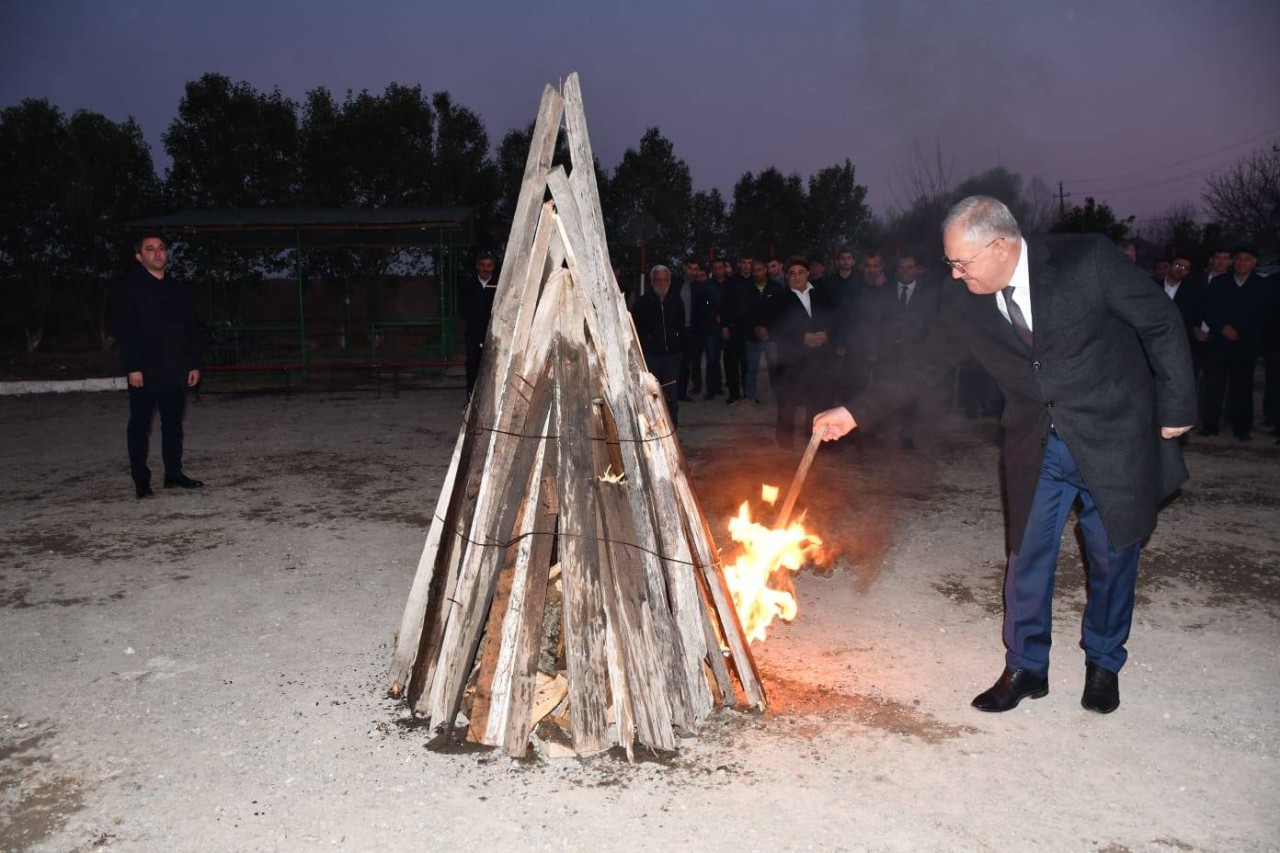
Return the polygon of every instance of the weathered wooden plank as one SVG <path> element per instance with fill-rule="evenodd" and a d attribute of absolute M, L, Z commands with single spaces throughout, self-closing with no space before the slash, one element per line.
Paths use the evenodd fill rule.
<path fill-rule="evenodd" d="M 684 564 L 669 567 L 668 576 L 671 587 L 672 610 L 685 645 L 685 671 L 695 703 L 696 721 L 704 720 L 712 705 L 712 696 L 695 688 L 705 683 L 700 661 L 708 661 L 723 697 L 733 697 L 733 687 L 719 642 L 717 626 L 720 621 L 695 574 L 718 551 L 707 524 L 690 525 L 686 518 L 691 502 L 701 521 L 701 509 L 691 492 L 681 493 L 681 483 L 688 484 L 685 461 L 657 378 L 647 372 L 636 385 L 636 405 L 641 412 L 640 429 L 646 440 L 645 462 L 653 466 L 652 477 L 671 489 L 670 518 L 676 521 L 677 533 L 672 533 L 663 525 L 664 539 L 675 534 L 675 542 L 667 545 L 674 558 Z M 695 550 L 702 556 L 695 559 Z"/>
<path fill-rule="evenodd" d="M 604 394 L 615 417 L 620 449 L 629 483 L 628 497 L 651 607 L 653 629 L 663 652 L 668 655 L 671 665 L 664 668 L 674 721 L 682 728 L 691 728 L 697 715 L 690 689 L 707 690 L 702 679 L 693 686 L 685 669 L 683 644 L 670 610 L 664 569 L 658 555 L 662 553 L 653 495 L 661 493 L 666 485 L 651 479 L 640 459 L 638 415 L 631 395 L 644 370 L 630 322 L 623 326 L 624 306 L 620 315 L 621 294 L 617 291 L 599 240 L 587 237 L 582 231 L 583 216 L 580 201 L 562 172 L 553 169 L 547 182 L 557 207 L 556 226 L 565 245 L 566 262 L 575 282 L 585 282 L 576 292 L 583 298 L 586 318 Z"/>
<path fill-rule="evenodd" d="M 659 499 L 666 511 L 657 512 L 663 552 L 669 559 L 664 561 L 673 617 L 682 642 L 683 655 L 680 661 L 691 700 L 693 717 L 686 725 L 693 727 L 708 715 L 715 701 L 705 681 L 702 663 L 706 659 L 717 676 L 725 675 L 720 690 L 733 694 L 718 642 L 708 644 L 706 605 L 695 575 L 696 565 L 690 543 L 693 534 L 684 520 L 675 486 L 674 466 L 684 464 L 678 455 L 678 445 L 661 390 L 653 374 L 645 374 L 634 389 L 634 401 L 638 412 L 642 451 L 641 458 L 647 468 L 650 482 L 661 483 Z"/>
<path fill-rule="evenodd" d="M 525 632 L 526 599 L 538 592 L 530 589 L 530 577 L 542 576 L 543 598 L 551 548 L 550 536 L 538 536 L 543 510 L 542 495 L 546 478 L 545 465 L 547 441 L 545 437 L 540 442 L 530 474 L 526 501 L 517 530 L 519 541 L 513 545 L 514 555 L 511 590 L 508 604 L 500 609 L 497 595 L 490 612 L 499 614 L 493 635 L 498 648 L 494 658 L 493 673 L 488 683 L 491 701 L 480 742 L 492 745 L 501 745 L 510 710 L 510 701 L 516 666 Z M 541 555 L 543 564 L 540 568 L 531 566 L 531 559 Z M 550 416 L 543 427 L 544 437 L 550 423 Z M 472 718 L 474 724 L 477 715 L 473 711 Z"/>
<path fill-rule="evenodd" d="M 635 720 L 636 733 L 641 743 L 655 749 L 674 750 L 675 740 L 672 725 L 672 705 L 669 650 L 658 636 L 652 603 L 646 590 L 642 553 L 634 545 L 637 537 L 627 490 L 633 487 L 630 482 L 597 477 L 596 485 L 601 515 L 600 546 L 602 574 L 611 626 L 619 644 L 627 671 L 628 694 L 624 697 Z M 607 448 L 603 399 L 594 402 L 593 443 L 597 456 L 596 471 L 602 472 L 611 465 Z M 630 757 L 633 753 L 632 744 L 619 726 L 619 739 Z M 615 708 L 622 704 L 615 692 Z"/>
<path fill-rule="evenodd" d="M 536 689 L 536 675 L 548 584 L 548 571 L 559 514 L 559 500 L 554 479 L 558 466 L 555 441 L 550 441 L 548 445 L 542 485 L 531 550 L 527 563 L 527 578 L 524 597 L 515 627 L 517 632 L 511 644 L 510 684 L 504 731 L 494 734 L 494 740 L 500 742 L 505 753 L 514 757 L 523 756 L 527 749 L 533 697 Z"/>
<path fill-rule="evenodd" d="M 702 577 L 703 589 L 709 596 L 719 623 L 718 627 L 729 649 L 747 704 L 763 709 L 766 702 L 764 689 L 723 576 L 723 569 L 708 522 L 702 512 L 695 491 L 687 476 L 687 469 L 678 441 L 660 443 L 670 459 L 669 470 L 681 515 L 688 531 L 688 538 Z M 641 383 L 647 395 L 660 397 L 661 391 L 656 379 L 650 375 Z M 649 407 L 660 423 L 665 407 Z"/>
<path fill-rule="evenodd" d="M 591 400 L 581 313 L 567 311 L 570 299 L 562 299 L 561 321 L 556 339 L 556 411 L 561 497 L 559 539 L 564 595 L 564 641 L 570 689 L 571 736 L 579 754 L 598 751 L 607 747 L 606 694 L 606 675 L 611 671 L 606 653 L 606 619 L 596 538 L 597 510 L 589 431 Z"/>
<path fill-rule="evenodd" d="M 393 660 L 388 672 L 389 688 L 393 696 L 401 696 L 418 653 L 429 598 L 428 594 L 437 564 L 441 542 L 445 532 L 445 519 L 455 497 L 454 488 L 467 435 L 465 424 L 459 431 L 449 466 L 438 498 L 435 512 L 431 520 L 427 537 L 396 638 Z"/>
<path fill-rule="evenodd" d="M 508 547 L 506 556 L 495 579 L 494 591 L 483 635 L 482 651 L 479 656 L 479 668 L 474 687 L 468 719 L 467 739 L 473 742 L 484 743 L 485 733 L 489 721 L 492 697 L 492 686 L 502 648 L 502 632 L 503 622 L 513 590 L 517 558 L 518 545 L 514 544 Z M 523 506 L 517 519 L 516 530 L 520 529 L 525 514 Z"/>
<path fill-rule="evenodd" d="M 491 745 L 500 745 L 499 736 L 505 726 L 510 692 L 512 660 L 520 630 L 529 569 L 529 561 L 534 549 L 534 535 L 539 518 L 539 498 L 544 477 L 543 469 L 550 416 L 548 412 L 530 471 L 526 479 L 525 497 L 518 511 L 515 525 L 516 539 L 507 549 L 506 558 L 499 572 L 484 634 L 484 642 L 469 715 L 468 740 Z M 550 544 L 545 547 L 544 559 L 550 556 Z"/>
<path fill-rule="evenodd" d="M 486 335 L 484 360 L 472 401 L 478 403 L 481 423 L 493 423 L 501 404 L 500 396 L 506 392 L 500 380 L 508 374 L 514 353 L 521 352 L 527 341 L 528 315 L 532 315 L 543 276 L 541 267 L 546 252 L 534 246 L 543 212 L 547 172 L 551 166 L 563 113 L 563 97 L 549 84 L 544 90 L 531 139 L 530 148 L 498 279 L 495 302 Z"/>
<path fill-rule="evenodd" d="M 486 482 L 480 491 L 468 533 L 469 544 L 458 572 L 458 581 L 450 600 L 450 612 L 440 644 L 439 665 L 429 689 L 421 699 L 432 725 L 450 726 L 458 708 L 492 593 L 494 577 L 506 542 L 511 538 L 515 515 L 523 499 L 523 473 L 528 471 L 539 441 L 526 438 L 544 425 L 552 392 L 550 340 L 532 344 L 546 350 L 541 374 L 531 380 L 514 374 L 527 388 L 511 387 L 511 398 L 501 409 L 484 466 Z"/>
<path fill-rule="evenodd" d="M 478 395 L 466 409 L 464 430 L 466 435 L 461 467 L 467 473 L 455 489 L 444 527 L 449 532 L 443 556 L 437 559 L 437 569 L 428 591 L 428 602 L 416 665 L 412 671 L 408 701 L 419 713 L 426 713 L 429 703 L 428 695 L 438 672 L 440 648 L 453 609 L 447 605 L 452 599 L 465 553 L 470 548 L 467 528 L 476 513 L 482 490 L 493 488 L 487 467 L 498 436 L 487 429 L 501 418 L 501 408 L 492 411 L 477 403 L 496 395 Z M 501 377 L 494 376 L 496 368 L 487 361 L 480 381 L 503 389 L 502 399 L 508 398 L 507 389 L 514 389 L 522 399 L 529 394 L 529 378 L 540 366 L 533 361 L 546 355 L 550 331 L 534 340 L 543 341 L 541 346 L 528 346 L 537 317 L 536 304 L 541 285 L 535 277 L 541 274 L 541 265 L 527 263 L 522 266 L 526 279 L 523 283 L 513 280 L 507 290 L 522 292 L 530 307 L 519 316 L 520 325 L 513 334 L 523 340 L 520 367 L 512 371 L 509 358 L 506 371 Z M 554 230 L 551 205 L 547 203 L 537 208 L 539 217 L 529 250 L 530 254 L 547 253 Z M 544 315 L 543 328 L 553 328 Z M 440 572 L 441 565 L 447 565 L 447 572 Z"/>

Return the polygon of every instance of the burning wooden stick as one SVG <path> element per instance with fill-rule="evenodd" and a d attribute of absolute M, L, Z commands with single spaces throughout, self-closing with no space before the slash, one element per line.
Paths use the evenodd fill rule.
<path fill-rule="evenodd" d="M 825 429 L 821 432 L 815 432 L 812 436 L 791 483 L 785 499 L 774 526 L 777 529 L 785 529 L 788 524 L 800 491 L 811 467 L 818 449 L 825 435 Z"/>

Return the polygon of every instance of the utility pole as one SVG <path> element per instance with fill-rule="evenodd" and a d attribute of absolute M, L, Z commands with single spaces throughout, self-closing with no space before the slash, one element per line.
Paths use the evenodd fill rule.
<path fill-rule="evenodd" d="M 1060 216 L 1060 220 L 1065 218 L 1065 199 L 1071 197 L 1070 194 L 1065 193 L 1063 187 L 1063 181 L 1059 181 L 1059 190 L 1055 197 L 1059 200 Z"/>

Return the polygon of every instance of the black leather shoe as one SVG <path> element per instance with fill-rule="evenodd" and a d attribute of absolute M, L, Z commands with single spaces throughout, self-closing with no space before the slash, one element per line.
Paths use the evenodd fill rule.
<path fill-rule="evenodd" d="M 170 488 L 177 487 L 187 489 L 195 489 L 203 487 L 203 482 L 189 477 L 184 474 L 180 474 L 175 476 L 164 478 L 164 488 Z"/>
<path fill-rule="evenodd" d="M 1118 674 L 1092 663 L 1086 663 L 1086 677 L 1081 702 L 1085 709 L 1102 714 L 1109 714 L 1119 706 Z"/>
<path fill-rule="evenodd" d="M 146 498 L 154 496 L 154 493 L 149 483 L 135 483 L 135 492 L 136 498 L 140 500 Z"/>
<path fill-rule="evenodd" d="M 1001 676 L 991 688 L 975 697 L 972 702 L 973 707 L 985 712 L 1004 712 L 1014 709 L 1023 698 L 1040 698 L 1048 694 L 1048 679 L 1036 676 L 1026 669 L 1009 669 L 1007 666 Z"/>

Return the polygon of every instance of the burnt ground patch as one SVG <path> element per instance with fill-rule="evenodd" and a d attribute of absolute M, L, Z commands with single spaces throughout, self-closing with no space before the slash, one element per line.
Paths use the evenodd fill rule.
<path fill-rule="evenodd" d="M 0 552 L 13 557 L 16 568 L 27 565 L 22 558 L 30 560 L 57 558 L 90 560 L 95 563 L 135 559 L 142 554 L 155 553 L 173 559 L 180 559 L 193 553 L 218 547 L 224 541 L 224 534 L 218 529 L 189 525 L 191 520 L 182 515 L 172 515 L 152 520 L 147 532 L 127 531 L 106 536 L 84 527 L 74 530 L 63 527 L 34 528 L 0 538 Z M 167 531 L 158 530 L 156 523 L 175 522 L 175 529 Z"/>
<path fill-rule="evenodd" d="M 3 724 L 0 728 L 0 850 L 26 850 L 48 839 L 64 826 L 70 817 L 84 807 L 85 790 L 81 780 L 61 772 L 54 762 L 50 742 L 56 733 L 48 723 L 28 724 L 0 715 Z"/>
<path fill-rule="evenodd" d="M 1211 607 L 1262 607 L 1274 614 L 1280 613 L 1280 563 L 1273 554 L 1263 554 L 1245 547 L 1212 547 L 1180 550 L 1150 548 L 1144 552 L 1139 572 L 1139 585 L 1147 595 L 1165 591 L 1178 584 L 1201 593 L 1204 598 L 1198 603 Z"/>
<path fill-rule="evenodd" d="M 1005 563 L 988 560 L 983 562 L 968 573 L 950 572 L 930 584 L 931 588 L 939 594 L 960 605 L 975 605 L 991 616 L 1001 616 L 1003 612 L 1003 583 L 1005 572 Z"/>
<path fill-rule="evenodd" d="M 947 724 L 912 705 L 872 695 L 846 692 L 823 684 L 811 684 L 762 668 L 761 675 L 768 697 L 768 709 L 764 718 L 785 724 L 813 719 L 824 722 L 848 720 L 871 729 L 914 738 L 932 745 L 979 732 L 977 728 Z M 823 727 L 802 725 L 792 731 L 806 737 L 814 734 Z"/>

